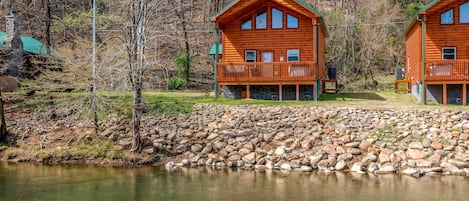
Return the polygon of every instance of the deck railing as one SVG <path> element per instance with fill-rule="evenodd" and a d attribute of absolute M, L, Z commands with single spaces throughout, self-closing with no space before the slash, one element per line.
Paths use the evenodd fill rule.
<path fill-rule="evenodd" d="M 446 60 L 426 61 L 425 74 L 425 79 L 429 81 L 454 81 L 469 80 L 469 60 L 464 59 L 464 60 L 459 59 L 457 60 Z"/>
<path fill-rule="evenodd" d="M 316 74 L 320 74 L 322 72 L 317 71 L 313 62 L 250 62 L 248 63 L 221 63 L 217 65 L 217 77 L 218 81 L 227 82 L 268 82 L 272 81 L 276 82 L 281 81 L 311 81 L 316 80 Z"/>

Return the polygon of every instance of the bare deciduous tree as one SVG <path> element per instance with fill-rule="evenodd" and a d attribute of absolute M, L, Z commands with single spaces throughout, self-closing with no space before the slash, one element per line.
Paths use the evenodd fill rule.
<path fill-rule="evenodd" d="M 128 41 L 127 48 L 129 63 L 129 77 L 132 87 L 134 93 L 133 98 L 132 129 L 133 131 L 133 146 L 132 150 L 138 152 L 142 149 L 141 143 L 140 128 L 141 117 L 144 109 L 144 103 L 142 98 L 143 82 L 144 69 L 146 64 L 145 61 L 146 26 L 147 21 L 146 20 L 148 12 L 148 4 L 146 0 L 132 0 L 131 3 L 129 12 L 130 20 L 130 24 L 128 28 L 128 35 L 127 39 Z"/>
<path fill-rule="evenodd" d="M 342 83 L 346 84 L 353 81 L 364 79 L 366 88 L 376 86 L 377 82 L 376 75 L 383 74 L 391 74 L 395 67 L 402 65 L 404 55 L 405 17 L 401 15 L 400 5 L 391 3 L 387 0 L 351 0 L 349 1 L 334 1 L 344 6 L 327 9 L 323 12 L 329 33 L 327 40 L 327 51 L 326 58 L 328 66 L 337 68 L 338 72 L 338 78 Z M 320 2 L 326 8 L 330 7 L 330 2 Z"/>
<path fill-rule="evenodd" d="M 184 42 L 184 54 L 186 61 L 184 62 L 183 77 L 187 85 L 189 82 L 189 77 L 191 65 L 191 55 L 189 41 L 187 26 L 188 21 L 186 17 L 186 11 L 187 9 L 184 0 L 180 0 L 178 5 L 175 4 L 175 1 L 170 1 L 176 15 L 180 21 L 181 25 Z"/>

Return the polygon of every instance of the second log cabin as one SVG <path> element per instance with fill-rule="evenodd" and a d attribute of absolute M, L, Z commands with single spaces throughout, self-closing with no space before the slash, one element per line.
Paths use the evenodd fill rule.
<path fill-rule="evenodd" d="M 469 81 L 469 0 L 433 0 L 419 11 L 408 28 L 406 34 L 406 66 L 405 70 L 406 78 L 412 83 L 412 94 L 423 103 L 432 102 L 442 104 L 455 104 L 466 105 L 468 100 L 468 92 L 467 85 Z"/>
<path fill-rule="evenodd" d="M 327 32 L 321 13 L 301 0 L 236 0 L 232 2 L 212 19 L 217 29 L 221 31 L 221 40 L 212 47 L 211 54 L 220 55 L 216 60 L 216 81 L 222 92 L 226 97 L 237 98 L 246 98 L 268 100 L 313 100 L 317 98 L 321 91 L 322 80 L 326 78 L 325 59 L 325 40 Z"/>

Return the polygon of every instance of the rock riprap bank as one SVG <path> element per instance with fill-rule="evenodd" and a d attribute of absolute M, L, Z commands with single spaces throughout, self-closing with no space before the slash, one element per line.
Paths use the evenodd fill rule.
<path fill-rule="evenodd" d="M 350 171 L 364 173 L 396 173 L 412 175 L 418 177 L 428 174 L 461 175 L 469 176 L 469 111 L 461 111 L 441 109 L 437 110 L 368 110 L 352 108 L 328 106 L 317 107 L 197 104 L 192 113 L 174 116 L 154 115 L 143 116 L 141 129 L 143 149 L 143 153 L 136 158 L 130 153 L 132 142 L 132 133 L 128 117 L 111 115 L 104 121 L 100 122 L 100 128 L 107 128 L 96 136 L 93 127 L 89 124 L 78 121 L 71 121 L 67 115 L 58 111 L 53 115 L 41 111 L 20 115 L 8 121 L 9 131 L 16 134 L 17 145 L 2 153 L 4 159 L 10 160 L 43 162 L 92 161 L 98 163 L 111 160 L 140 164 L 167 163 L 167 168 L 206 166 L 217 168 L 237 168 L 262 170 L 273 169 L 300 171 Z M 169 157 L 158 160 L 159 152 Z M 114 151 L 108 158 L 102 156 Z M 88 150 L 79 150 L 91 146 Z"/>
<path fill-rule="evenodd" d="M 469 112 L 441 110 L 429 111 L 385 111 L 354 109 L 350 108 L 280 106 L 224 105 L 198 104 L 192 114 L 173 117 L 163 117 L 144 121 L 154 121 L 156 135 L 150 144 L 144 149 L 150 152 L 166 150 L 176 156 L 174 160 L 166 164 L 168 170 L 179 166 L 202 166 L 242 168 L 259 170 L 274 169 L 300 171 L 346 171 L 381 174 L 388 173 L 400 173 L 418 177 L 426 174 L 469 175 Z"/>

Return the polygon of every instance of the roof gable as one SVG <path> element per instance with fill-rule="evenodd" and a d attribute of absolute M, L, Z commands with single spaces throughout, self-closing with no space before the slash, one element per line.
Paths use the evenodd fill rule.
<path fill-rule="evenodd" d="M 422 9 L 418 11 L 417 15 L 423 15 L 421 14 L 428 15 L 429 15 L 440 10 L 453 3 L 459 1 L 457 0 L 433 0 L 422 8 Z"/>
<path fill-rule="evenodd" d="M 411 29 L 418 24 L 418 21 L 422 15 L 431 15 L 436 12 L 440 11 L 445 8 L 449 5 L 459 1 L 460 0 L 432 0 L 431 2 L 427 4 L 418 11 L 412 20 L 410 24 L 407 29 L 406 33 L 408 34 Z"/>
<path fill-rule="evenodd" d="M 218 13 L 212 17 L 212 21 L 217 22 L 217 23 L 226 21 L 225 19 L 233 15 L 237 15 L 240 12 L 248 8 L 256 7 L 260 7 L 266 2 L 273 2 L 290 9 L 295 11 L 299 13 L 312 18 L 315 17 L 322 17 L 321 13 L 301 0 L 235 0 L 230 3 Z"/>

